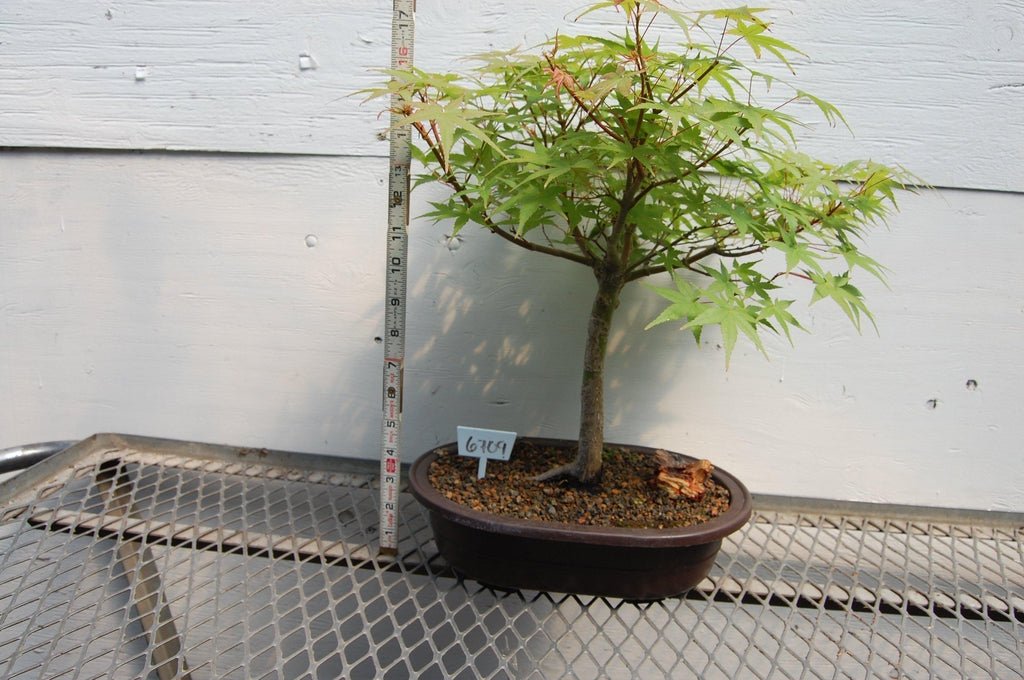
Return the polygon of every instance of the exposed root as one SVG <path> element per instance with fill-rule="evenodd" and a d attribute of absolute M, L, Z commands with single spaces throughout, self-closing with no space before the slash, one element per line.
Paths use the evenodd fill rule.
<path fill-rule="evenodd" d="M 563 465 L 557 466 L 542 473 L 532 479 L 537 482 L 543 482 L 562 477 L 569 477 L 576 478 L 575 463 L 568 463 Z"/>
<path fill-rule="evenodd" d="M 714 467 L 708 460 L 699 460 L 688 463 L 682 463 L 664 451 L 659 450 L 656 455 L 660 468 L 653 482 L 674 497 L 682 497 L 692 501 L 697 501 L 702 499 L 707 491 Z"/>

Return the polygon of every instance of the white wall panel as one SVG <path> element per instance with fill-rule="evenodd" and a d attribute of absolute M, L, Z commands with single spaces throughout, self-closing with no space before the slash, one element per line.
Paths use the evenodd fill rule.
<path fill-rule="evenodd" d="M 386 155 L 386 146 L 376 139 L 376 108 L 347 95 L 375 79 L 369 70 L 387 65 L 390 1 L 314 0 L 232 2 L 225 0 L 123 0 L 114 3 L 3 0 L 0 13 L 0 145 L 111 148 L 150 148 Z M 809 53 L 800 70 L 800 85 L 837 103 L 846 112 L 856 137 L 843 130 L 813 129 L 806 134 L 809 150 L 836 158 L 868 157 L 902 163 L 932 185 L 1024 191 L 1024 8 L 1018 0 L 984 0 L 968 3 L 934 0 L 915 3 L 778 0 L 777 33 Z M 467 2 L 442 0 L 419 3 L 416 63 L 429 68 L 452 68 L 459 56 L 521 44 L 533 44 L 563 25 L 563 17 L 582 5 L 576 0 Z M 300 69 L 300 55 L 311 57 L 316 68 Z"/>
<path fill-rule="evenodd" d="M 376 456 L 379 423 L 382 315 L 385 161 L 370 159 L 223 157 L 211 155 L 4 153 L 0 163 L 0 446 L 113 431 L 368 457 Z M 868 248 L 893 270 L 890 290 L 867 284 L 882 334 L 856 335 L 838 311 L 822 305 L 810 308 L 813 334 L 798 337 L 795 351 L 779 341 L 769 344 L 770 362 L 742 345 L 727 373 L 713 336 L 699 349 L 686 334 L 667 327 L 641 331 L 658 309 L 652 295 L 635 286 L 616 320 L 609 368 L 608 437 L 704 455 L 741 476 L 757 492 L 1024 511 L 1024 466 L 1021 462 L 1024 323 L 1024 274 L 1012 254 L 1024 251 L 1024 195 L 939 191 L 906 198 L 892 231 L 872 235 Z M 482 232 L 467 230 L 461 249 L 445 248 L 442 228 L 416 221 L 412 231 L 405 457 L 453 438 L 456 423 L 573 437 L 581 344 L 592 283 L 586 269 L 508 248 Z M 414 213 L 423 213 L 431 187 L 417 191 Z"/>
<path fill-rule="evenodd" d="M 0 386 L 5 394 L 0 414 L 0 446 L 112 430 L 247 444 L 269 442 L 357 455 L 379 426 L 379 348 L 374 339 L 380 332 L 384 211 L 381 207 L 383 162 L 309 161 L 174 156 L 0 154 Z"/>

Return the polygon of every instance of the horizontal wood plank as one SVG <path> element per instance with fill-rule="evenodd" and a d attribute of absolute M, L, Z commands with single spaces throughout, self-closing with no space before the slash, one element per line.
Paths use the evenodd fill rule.
<path fill-rule="evenodd" d="M 353 92 L 377 80 L 373 70 L 387 66 L 391 3 L 386 1 L 325 3 L 317 0 L 230 2 L 222 0 L 127 0 L 110 5 L 33 0 L 4 0 L 0 12 L 0 146 L 188 150 L 386 156 L 377 104 L 362 105 Z M 816 123 L 803 134 L 808 150 L 836 160 L 863 157 L 901 163 L 925 181 L 938 186 L 1024 191 L 1024 11 L 1016 0 L 983 0 L 971 4 L 940 0 L 903 4 L 873 0 L 855 3 L 779 0 L 776 33 L 810 55 L 797 60 L 800 86 L 835 102 L 845 111 L 855 135 Z M 461 57 L 482 51 L 535 43 L 565 26 L 578 1 L 465 3 L 449 1 L 421 4 L 417 17 L 416 63 L 428 69 L 464 67 Z"/>

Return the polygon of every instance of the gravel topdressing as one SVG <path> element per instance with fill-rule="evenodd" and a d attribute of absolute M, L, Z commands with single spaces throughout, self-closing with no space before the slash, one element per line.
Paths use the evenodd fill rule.
<path fill-rule="evenodd" d="M 477 459 L 440 451 L 429 472 L 431 485 L 450 500 L 476 510 L 523 519 L 540 520 L 590 526 L 647 528 L 684 527 L 702 523 L 726 511 L 730 502 L 728 489 L 711 480 L 703 499 L 696 501 L 671 496 L 652 482 L 660 467 L 651 455 L 626 448 L 606 448 L 600 483 L 593 486 L 582 486 L 569 479 L 535 482 L 532 477 L 573 459 L 574 451 L 528 442 L 517 442 L 509 461 L 488 461 L 486 478 L 477 480 Z"/>

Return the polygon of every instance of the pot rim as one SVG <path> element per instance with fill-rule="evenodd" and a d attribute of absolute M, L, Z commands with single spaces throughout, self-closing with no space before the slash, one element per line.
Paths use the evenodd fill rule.
<path fill-rule="evenodd" d="M 410 469 L 409 490 L 420 503 L 449 520 L 469 527 L 529 538 L 607 545 L 657 547 L 678 547 L 703 544 L 718 540 L 736 531 L 746 524 L 752 513 L 752 499 L 749 491 L 735 476 L 716 466 L 711 477 L 728 489 L 730 496 L 730 507 L 719 516 L 701 524 L 687 527 L 671 527 L 663 529 L 587 526 L 541 520 L 525 520 L 472 509 L 449 500 L 431 486 L 428 473 L 430 465 L 441 450 L 454 450 L 458 447 L 454 441 L 434 448 L 418 457 Z M 561 446 L 576 445 L 573 441 L 553 438 L 519 437 L 536 444 Z M 646 453 L 655 453 L 655 448 L 626 444 L 607 443 L 606 446 L 622 447 Z M 690 456 L 674 454 L 688 460 L 697 460 Z"/>

